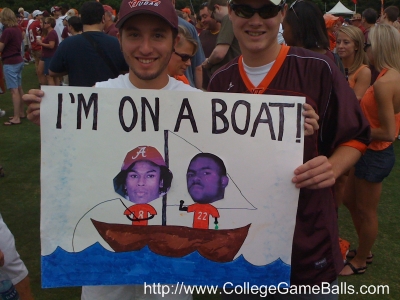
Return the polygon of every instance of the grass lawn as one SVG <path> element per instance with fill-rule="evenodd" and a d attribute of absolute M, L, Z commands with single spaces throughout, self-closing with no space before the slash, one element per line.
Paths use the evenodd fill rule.
<path fill-rule="evenodd" d="M 18 251 L 30 271 L 31 284 L 35 299 L 44 300 L 69 300 L 80 299 L 80 288 L 41 289 L 40 280 L 40 232 L 39 228 L 40 216 L 40 132 L 39 127 L 26 120 L 22 120 L 23 125 L 6 127 L 2 125 L 12 113 L 12 106 L 10 93 L 8 92 L 0 96 L 0 108 L 7 111 L 6 117 L 0 118 L 0 164 L 4 169 L 6 176 L 0 179 L 0 211 L 5 221 L 15 236 Z M 373 249 L 374 261 L 363 276 L 354 276 L 339 278 L 339 282 L 345 282 L 349 285 L 353 285 L 356 291 L 363 285 L 390 285 L 390 295 L 341 295 L 339 299 L 400 299 L 400 267 L 399 263 L 400 243 L 400 219 L 399 215 L 400 207 L 400 185 L 398 184 L 400 176 L 400 165 L 398 161 L 389 178 L 385 180 L 379 211 L 380 230 L 378 238 Z M 339 213 L 340 236 L 350 241 L 353 247 L 356 247 L 356 235 L 348 211 L 342 207 Z M 38 83 L 34 70 L 34 66 L 31 64 L 25 67 L 23 75 L 23 87 L 26 92 L 31 88 L 38 88 Z M 196 295 L 195 300 L 212 299 L 221 299 L 216 295 Z M 395 141 L 396 158 L 400 159 L 400 141 Z"/>

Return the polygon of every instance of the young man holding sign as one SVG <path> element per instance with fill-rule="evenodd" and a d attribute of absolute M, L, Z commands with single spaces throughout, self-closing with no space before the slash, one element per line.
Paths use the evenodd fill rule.
<path fill-rule="evenodd" d="M 201 91 L 168 76 L 167 67 L 177 39 L 178 27 L 178 18 L 170 0 L 161 0 L 159 5 L 155 6 L 149 1 L 143 1 L 142 5 L 131 6 L 129 0 L 124 0 L 121 4 L 118 21 L 115 26 L 119 29 L 118 37 L 124 57 L 129 67 L 129 73 L 107 81 L 95 83 L 95 87 L 141 89 L 154 89 L 188 91 Z M 123 285 L 119 286 L 86 286 L 82 288 L 82 300 L 103 300 L 164 299 L 170 299 L 191 300 L 193 295 L 184 293 L 175 295 L 171 294 L 167 295 L 153 294 L 148 291 L 146 296 L 143 285 Z M 29 119 L 37 124 L 41 123 L 39 110 L 41 98 L 44 94 L 41 90 L 32 90 L 23 97 L 29 106 Z"/>
<path fill-rule="evenodd" d="M 215 72 L 209 83 L 209 91 L 220 92 L 300 96 L 306 97 L 306 102 L 312 105 L 321 118 L 319 132 L 305 138 L 304 155 L 305 164 L 296 169 L 293 181 L 300 190 L 295 230 L 293 241 L 291 269 L 291 285 L 316 285 L 320 286 L 324 283 L 331 286 L 337 283 L 337 276 L 343 267 L 338 240 L 337 216 L 334 203 L 332 186 L 337 178 L 356 163 L 369 142 L 369 126 L 360 109 L 357 99 L 337 67 L 324 56 L 304 49 L 279 45 L 276 38 L 287 9 L 285 0 L 230 0 L 229 5 L 229 16 L 232 21 L 234 33 L 239 42 L 243 54 Z M 337 299 L 338 295 L 327 295 L 276 295 L 276 298 L 300 299 Z M 232 295 L 223 295 L 228 299 L 251 299 L 251 295 Z"/>
<path fill-rule="evenodd" d="M 131 1 L 123 0 L 119 14 L 120 18 L 116 25 L 119 30 L 118 38 L 126 61 L 129 66 L 129 73 L 107 81 L 96 83 L 95 87 L 141 89 L 155 89 L 189 91 L 199 91 L 168 76 L 168 62 L 174 50 L 174 46 L 177 40 L 177 34 L 178 20 L 170 0 L 160 0 L 158 6 L 151 5 L 151 1 L 141 1 L 142 5 L 130 6 Z M 109 286 L 83 287 L 82 299 L 116 299 L 120 300 L 141 299 L 159 299 L 162 295 L 143 295 L 143 287 L 138 285 L 132 286 Z M 313 184 L 321 178 L 324 180 L 333 179 L 333 174 L 329 168 L 321 168 L 313 169 L 313 164 L 307 164 L 298 169 L 294 180 L 305 186 Z M 29 104 L 28 113 L 28 118 L 36 124 L 40 124 L 40 101 L 44 94 L 41 90 L 32 90 L 22 98 Z M 306 118 L 305 135 L 313 134 L 314 130 L 318 129 L 317 117 L 310 105 L 306 105 L 303 114 Z M 171 295 L 164 295 L 164 299 L 191 299 L 191 295 Z M 315 180 L 308 180 L 310 171 Z M 317 159 L 315 164 L 319 164 Z"/>

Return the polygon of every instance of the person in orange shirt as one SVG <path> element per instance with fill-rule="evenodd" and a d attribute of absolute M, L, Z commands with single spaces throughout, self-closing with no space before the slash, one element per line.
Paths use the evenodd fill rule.
<path fill-rule="evenodd" d="M 175 46 L 174 51 L 169 62 L 168 67 L 168 75 L 189 85 L 189 81 L 184 74 L 186 70 L 191 64 L 191 60 L 194 56 L 198 48 L 198 44 L 196 40 L 192 36 L 186 27 L 182 26 L 178 26 L 178 35 L 179 39 Z"/>
<path fill-rule="evenodd" d="M 374 84 L 368 88 L 360 103 L 363 112 L 371 126 L 371 141 L 366 152 L 359 160 L 351 171 L 346 184 L 344 203 L 349 210 L 358 236 L 358 248 L 350 251 L 347 256 L 349 260 L 339 275 L 364 274 L 367 268 L 367 264 L 371 264 L 373 260 L 372 248 L 378 233 L 378 224 L 377 211 L 382 189 L 382 182 L 390 173 L 395 163 L 395 155 L 393 147 L 393 143 L 399 131 L 400 111 L 400 33 L 392 26 L 385 24 L 380 24 L 372 28 L 368 36 L 368 40 L 364 47 L 370 62 L 380 73 Z"/>
<path fill-rule="evenodd" d="M 336 31 L 339 27 L 341 25 L 340 22 L 339 17 L 329 14 L 324 14 L 324 18 L 328 35 L 329 39 L 330 47 L 331 52 L 332 50 L 333 52 L 336 46 Z"/>
<path fill-rule="evenodd" d="M 229 182 L 224 162 L 216 155 L 209 153 L 200 153 L 192 158 L 187 171 L 187 188 L 189 193 L 195 204 L 190 205 L 187 207 L 183 207 L 184 201 L 180 200 L 180 211 L 194 212 L 193 227 L 196 228 L 209 229 L 209 217 L 211 216 L 215 218 L 214 224 L 217 225 L 219 216 L 218 210 L 210 203 L 220 200 L 224 198 L 225 189 Z"/>
<path fill-rule="evenodd" d="M 120 172 L 114 179 L 114 188 L 117 193 L 136 204 L 126 208 L 124 212 L 128 219 L 132 221 L 132 225 L 147 225 L 149 220 L 153 218 L 157 213 L 153 206 L 148 203 L 166 194 L 171 186 L 172 179 L 173 175 L 167 167 L 163 158 L 156 148 L 149 146 L 139 146 L 127 153 Z"/>

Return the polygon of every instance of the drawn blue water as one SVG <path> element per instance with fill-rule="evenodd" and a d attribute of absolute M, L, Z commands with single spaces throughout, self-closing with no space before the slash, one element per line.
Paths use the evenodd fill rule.
<path fill-rule="evenodd" d="M 230 282 L 234 285 L 243 285 L 244 282 L 248 282 L 252 285 L 277 285 L 282 282 L 290 282 L 290 266 L 284 263 L 279 259 L 265 266 L 255 266 L 249 263 L 241 256 L 231 262 L 225 263 L 217 263 L 204 258 L 197 251 L 181 258 L 174 258 L 162 256 L 153 253 L 146 247 L 139 251 L 117 253 L 106 250 L 98 242 L 81 252 L 73 253 L 67 252 L 59 247 L 50 255 L 42 256 L 41 260 L 42 266 L 42 288 L 89 285 L 143 284 L 143 282 L 152 283 L 172 283 L 183 282 L 188 285 L 217 285 L 222 287 L 226 282 Z"/>

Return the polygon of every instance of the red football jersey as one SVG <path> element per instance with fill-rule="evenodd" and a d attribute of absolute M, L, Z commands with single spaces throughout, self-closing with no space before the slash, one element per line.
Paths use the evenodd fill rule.
<path fill-rule="evenodd" d="M 219 216 L 218 210 L 213 206 L 210 204 L 202 204 L 196 203 L 189 206 L 187 211 L 190 212 L 194 212 L 193 224 L 193 228 L 209 229 L 209 217 L 210 215 L 215 218 L 218 218 Z"/>
<path fill-rule="evenodd" d="M 132 215 L 133 213 L 133 217 L 134 221 L 132 221 L 132 225 L 148 225 L 148 220 L 144 220 L 140 221 L 140 219 L 146 219 L 152 215 L 156 215 L 157 213 L 155 209 L 151 205 L 147 204 L 138 204 L 130 206 L 128 209 L 125 210 L 124 215 Z"/>

